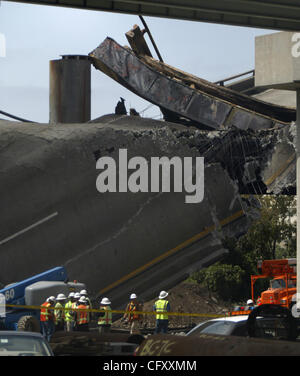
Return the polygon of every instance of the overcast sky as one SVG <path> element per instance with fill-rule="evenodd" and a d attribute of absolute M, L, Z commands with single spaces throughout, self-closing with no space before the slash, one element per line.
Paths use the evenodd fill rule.
<path fill-rule="evenodd" d="M 0 110 L 35 121 L 48 123 L 49 119 L 49 61 L 65 54 L 82 54 L 86 55 L 94 49 L 108 36 L 114 38 L 120 45 L 128 45 L 125 34 L 135 24 L 142 26 L 138 16 L 46 6 L 29 5 L 2 1 L 0 9 Z M 166 63 L 210 81 L 214 81 L 249 70 L 254 69 L 255 43 L 255 36 L 273 32 L 268 30 L 157 18 L 144 16 L 163 58 Z M 92 67 L 92 118 L 113 112 L 120 95 L 126 99 L 127 108 L 134 107 L 141 112 L 149 104 L 114 81 Z M 143 116 L 154 117 L 160 114 L 158 107 L 154 106 L 143 114 Z M 6 46 L 5 57 L 1 53 L 4 38 Z M 149 47 L 151 41 L 146 36 Z"/>

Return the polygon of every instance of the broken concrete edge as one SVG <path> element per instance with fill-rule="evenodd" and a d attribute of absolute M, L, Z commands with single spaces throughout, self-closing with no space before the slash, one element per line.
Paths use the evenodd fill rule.
<path fill-rule="evenodd" d="M 205 131 L 192 127 L 187 127 L 177 124 L 144 118 L 134 118 L 112 114 L 102 116 L 89 122 L 89 132 L 93 133 L 93 123 L 95 127 L 119 129 L 123 132 L 130 131 L 133 136 L 137 138 L 149 135 L 156 129 L 166 135 L 166 137 L 174 135 L 173 141 L 183 143 L 205 158 L 206 163 L 218 162 L 227 170 L 231 178 L 238 182 L 239 190 L 241 194 L 295 194 L 296 179 L 295 174 L 295 123 L 281 128 L 255 131 L 234 128 L 225 130 Z M 45 124 L 45 135 L 59 139 L 66 133 L 69 128 L 75 130 L 83 126 L 79 124 L 51 124 Z M 5 124 L 17 125 L 21 132 L 23 127 L 22 123 L 6 121 L 2 121 L 2 130 Z M 33 123 L 30 128 L 34 134 L 37 123 Z M 130 119 L 131 126 L 123 126 Z M 73 132 L 68 132 L 70 137 Z"/>

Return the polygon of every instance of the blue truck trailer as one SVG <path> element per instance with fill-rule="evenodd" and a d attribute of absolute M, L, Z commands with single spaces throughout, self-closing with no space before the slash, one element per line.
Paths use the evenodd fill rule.
<path fill-rule="evenodd" d="M 22 281 L 10 284 L 0 290 L 0 295 L 5 303 L 5 311 L 0 318 L 0 330 L 16 330 L 40 332 L 40 310 L 33 307 L 38 307 L 50 296 L 56 296 L 60 293 L 67 295 L 72 291 L 77 292 L 86 288 L 85 283 L 69 282 L 66 269 L 62 266 L 58 266 L 28 278 Z M 2 311 L 4 311 L 2 306 Z"/>

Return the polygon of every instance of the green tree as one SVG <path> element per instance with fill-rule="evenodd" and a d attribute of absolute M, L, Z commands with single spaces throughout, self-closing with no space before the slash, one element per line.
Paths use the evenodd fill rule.
<path fill-rule="evenodd" d="M 296 209 L 296 200 L 294 196 L 269 196 L 265 195 L 256 197 L 261 202 L 260 218 L 254 221 L 246 234 L 238 239 L 232 238 L 224 240 L 224 247 L 229 250 L 222 260 L 195 274 L 194 278 L 207 287 L 209 291 L 214 291 L 222 298 L 226 300 L 236 301 L 248 299 L 251 294 L 250 274 L 257 274 L 257 264 L 258 260 L 263 260 L 281 258 L 295 257 L 296 253 L 296 223 L 295 219 Z"/>

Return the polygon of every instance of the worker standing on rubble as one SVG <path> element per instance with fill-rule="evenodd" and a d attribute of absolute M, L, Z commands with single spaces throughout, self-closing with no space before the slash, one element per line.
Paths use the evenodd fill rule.
<path fill-rule="evenodd" d="M 159 295 L 159 299 L 154 303 L 153 310 L 156 311 L 156 323 L 155 334 L 162 333 L 167 333 L 168 327 L 168 316 L 167 312 L 171 311 L 170 310 L 170 306 L 169 302 L 165 299 L 168 295 L 169 294 L 165 291 L 161 291 Z"/>
<path fill-rule="evenodd" d="M 127 111 L 125 105 L 125 99 L 121 97 L 120 98 L 120 102 L 119 100 L 115 108 L 115 114 L 120 115 L 127 115 Z"/>
<path fill-rule="evenodd" d="M 77 325 L 77 330 L 80 331 L 88 331 L 89 329 L 89 316 L 87 310 L 87 305 L 88 303 L 85 297 L 83 296 L 79 299 L 78 303 L 79 303 L 77 307 L 78 311 L 77 312 L 77 321 L 76 319 Z"/>
<path fill-rule="evenodd" d="M 130 296 L 130 301 L 127 305 L 125 311 L 133 312 L 131 313 L 127 313 L 125 312 L 121 320 L 122 321 L 127 320 L 127 321 L 130 325 L 130 334 L 134 334 L 133 333 L 139 323 L 142 319 L 142 315 L 140 314 L 135 313 L 135 311 L 141 311 L 142 309 L 141 305 L 138 301 L 137 299 L 137 295 L 133 292 Z"/>
<path fill-rule="evenodd" d="M 70 309 L 75 307 L 75 301 L 76 301 L 74 296 L 75 294 L 76 293 L 72 292 L 68 295 L 68 301 L 65 305 L 65 309 L 66 307 L 67 309 L 65 312 L 65 329 L 68 333 L 69 332 L 73 331 L 74 327 L 74 311 L 73 311 Z"/>
<path fill-rule="evenodd" d="M 56 300 L 55 308 L 54 312 L 55 326 L 55 331 L 57 331 L 64 330 L 64 326 L 65 314 L 64 307 L 66 299 L 67 299 L 65 295 L 61 293 L 57 295 Z"/>
<path fill-rule="evenodd" d="M 52 336 L 55 330 L 54 321 L 54 314 L 53 310 L 49 309 L 50 307 L 54 307 L 55 303 L 55 297 L 51 295 L 41 306 L 44 308 L 41 308 L 40 315 L 41 332 L 44 338 L 49 342 L 50 342 Z"/>
<path fill-rule="evenodd" d="M 110 304 L 111 304 L 110 300 L 106 297 L 104 297 L 101 301 L 100 306 L 100 310 L 103 310 L 103 312 L 100 312 L 98 320 L 99 333 L 102 334 L 110 332 L 110 330 L 112 322 L 112 316 Z"/>

